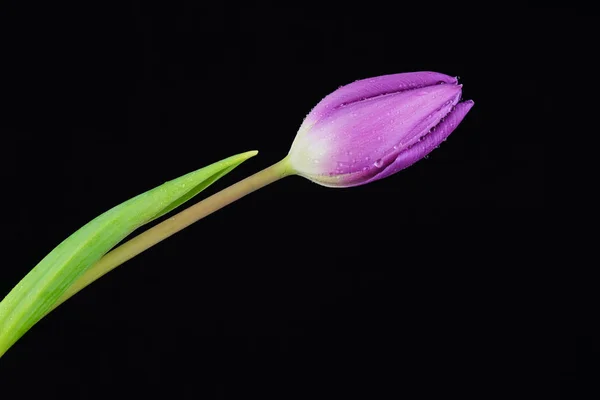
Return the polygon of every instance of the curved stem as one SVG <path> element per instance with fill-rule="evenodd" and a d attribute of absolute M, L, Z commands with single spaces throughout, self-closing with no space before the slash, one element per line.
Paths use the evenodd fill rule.
<path fill-rule="evenodd" d="M 104 255 L 101 259 L 89 268 L 63 295 L 46 315 L 81 290 L 118 266 L 158 243 L 199 220 L 243 197 L 261 188 L 282 178 L 296 173 L 289 166 L 287 157 L 280 161 L 195 204 L 151 228 Z"/>

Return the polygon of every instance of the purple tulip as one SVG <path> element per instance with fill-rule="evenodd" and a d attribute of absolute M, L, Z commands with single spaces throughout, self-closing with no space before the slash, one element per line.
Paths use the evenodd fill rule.
<path fill-rule="evenodd" d="M 381 76 L 357 81 L 341 87 L 321 100 L 304 119 L 290 150 L 289 163 L 296 173 L 324 186 L 335 187 L 349 187 L 365 184 L 391 175 L 419 161 L 445 140 L 463 119 L 473 105 L 473 101 L 460 102 L 462 90 L 456 78 L 434 72 L 414 72 Z"/>

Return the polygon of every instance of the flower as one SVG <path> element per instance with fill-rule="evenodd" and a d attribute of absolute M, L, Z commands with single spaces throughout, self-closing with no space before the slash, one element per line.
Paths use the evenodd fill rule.
<path fill-rule="evenodd" d="M 355 81 L 334 91 L 318 103 L 306 117 L 300 127 L 288 155 L 290 167 L 299 175 L 324 186 L 335 187 L 350 187 L 364 184 L 387 177 L 419 161 L 445 140 L 463 119 L 473 105 L 473 101 L 461 102 L 462 86 L 458 84 L 457 78 L 435 72 L 412 72 L 387 75 Z"/>

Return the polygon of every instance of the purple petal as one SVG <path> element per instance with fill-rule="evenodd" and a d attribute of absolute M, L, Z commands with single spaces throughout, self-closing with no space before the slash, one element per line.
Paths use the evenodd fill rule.
<path fill-rule="evenodd" d="M 456 84 L 457 78 L 435 72 L 423 71 L 421 72 L 416 72 L 393 74 L 360 80 L 341 87 L 330 94 L 323 99 L 314 107 L 305 120 L 306 123 L 311 125 L 323 117 L 330 112 L 343 105 L 346 105 L 361 100 L 378 96 L 385 94 L 397 93 L 403 91 L 434 85 L 441 83 Z"/>
<path fill-rule="evenodd" d="M 380 172 L 368 180 L 360 183 L 367 183 L 384 178 L 410 166 L 426 156 L 450 135 L 460 123 L 475 103 L 470 100 L 456 105 L 454 110 L 450 114 L 445 117 L 444 121 L 439 124 L 434 131 L 426 135 L 423 141 L 399 153 L 395 160 Z"/>
<path fill-rule="evenodd" d="M 305 175 L 344 175 L 351 181 L 359 178 L 364 180 L 380 172 L 382 168 L 393 162 L 397 155 L 409 146 L 415 143 L 433 127 L 439 123 L 440 119 L 450 113 L 451 109 L 460 100 L 461 86 L 448 84 L 381 96 L 368 100 L 356 102 L 344 107 L 339 108 L 320 120 L 309 129 L 298 134 L 290 150 L 292 166 Z"/>

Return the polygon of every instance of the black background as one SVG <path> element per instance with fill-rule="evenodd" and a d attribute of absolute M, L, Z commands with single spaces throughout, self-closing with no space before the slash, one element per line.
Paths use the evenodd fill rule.
<path fill-rule="evenodd" d="M 390 73 L 429 70 L 460 76 L 464 96 L 476 104 L 453 135 L 427 159 L 383 181 L 350 189 L 327 189 L 298 177 L 286 178 L 225 208 L 144 253 L 92 285 L 35 326 L 0 361 L 0 397 L 93 398 L 104 396 L 172 396 L 176 398 L 300 397 L 429 398 L 452 395 L 461 398 L 577 398 L 599 393 L 595 383 L 600 351 L 595 329 L 583 319 L 576 302 L 563 303 L 561 295 L 568 291 L 554 277 L 545 194 L 545 143 L 558 126 L 544 125 L 557 110 L 556 96 L 546 88 L 577 48 L 578 36 L 592 33 L 594 16 L 582 9 L 497 6 L 428 5 L 420 10 L 369 2 L 330 9 L 324 6 L 214 6 L 192 1 L 157 4 L 134 2 L 32 6 L 17 2 L 2 2 L 1 166 L 3 211 L 0 294 L 5 295 L 45 254 L 75 230 L 110 207 L 173 178 L 236 153 L 256 149 L 261 152 L 201 194 L 202 198 L 285 157 L 303 117 L 319 100 L 339 86 L 358 79 Z"/>

